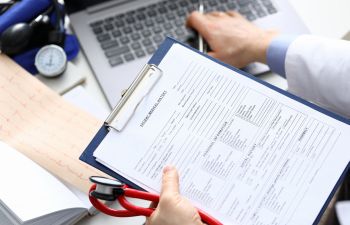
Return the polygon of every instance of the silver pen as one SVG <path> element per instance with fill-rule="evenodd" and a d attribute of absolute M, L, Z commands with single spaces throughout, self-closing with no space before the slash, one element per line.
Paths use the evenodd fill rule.
<path fill-rule="evenodd" d="M 207 49 L 206 47 L 206 43 L 205 43 L 203 38 L 198 32 L 198 48 L 200 52 L 205 53 L 206 53 Z M 204 12 L 204 5 L 202 1 L 200 0 L 199 3 L 199 13 L 203 14 Z"/>

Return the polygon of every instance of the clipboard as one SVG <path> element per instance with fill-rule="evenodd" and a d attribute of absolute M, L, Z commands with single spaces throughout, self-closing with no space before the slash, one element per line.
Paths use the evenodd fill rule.
<path fill-rule="evenodd" d="M 350 121 L 347 119 L 307 101 L 288 92 L 259 79 L 256 77 L 238 69 L 226 64 L 203 53 L 172 38 L 167 37 L 154 54 L 149 61 L 143 68 L 117 105 L 113 110 L 85 150 L 82 154 L 79 159 L 94 167 L 115 178 L 133 188 L 141 190 L 145 190 L 139 186 L 117 173 L 100 163 L 96 159 L 93 155 L 94 152 L 112 128 L 120 132 L 127 124 L 128 120 L 132 115 L 134 107 L 137 107 L 137 101 L 135 103 L 132 99 L 130 104 L 126 103 L 132 98 L 142 101 L 142 93 L 145 94 L 152 90 L 153 85 L 157 82 L 157 78 L 161 77 L 162 71 L 157 67 L 174 44 L 179 44 L 225 67 L 251 79 L 275 91 L 326 115 L 344 123 L 350 125 Z M 318 215 L 313 223 L 317 225 L 335 193 L 345 178 L 347 173 L 350 171 L 350 164 L 349 162 L 345 170 L 344 170 Z M 146 82 L 146 89 L 140 94 L 139 89 L 141 84 L 145 85 Z M 122 111 L 127 112 L 127 115 L 123 115 Z M 156 76 L 151 77 L 152 74 Z"/>

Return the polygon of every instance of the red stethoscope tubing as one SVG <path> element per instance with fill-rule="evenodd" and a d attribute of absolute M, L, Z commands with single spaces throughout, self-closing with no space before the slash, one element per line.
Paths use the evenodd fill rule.
<path fill-rule="evenodd" d="M 150 193 L 129 188 L 126 186 L 123 187 L 124 195 L 122 195 L 117 198 L 120 204 L 126 210 L 118 210 L 108 207 L 97 199 L 89 195 L 89 199 L 93 206 L 98 210 L 108 215 L 116 217 L 125 217 L 144 216 L 149 217 L 154 212 L 154 208 L 145 208 L 133 205 L 124 196 L 146 200 L 154 202 L 159 202 L 159 196 L 155 194 Z M 197 209 L 202 221 L 209 225 L 223 225 L 221 223 L 201 210 Z M 90 189 L 89 193 L 96 189 L 95 183 Z"/>

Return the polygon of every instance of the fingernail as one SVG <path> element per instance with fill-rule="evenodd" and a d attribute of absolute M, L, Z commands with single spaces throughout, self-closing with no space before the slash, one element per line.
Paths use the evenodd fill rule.
<path fill-rule="evenodd" d="M 166 173 L 175 169 L 175 167 L 171 165 L 168 165 L 164 167 L 163 172 L 164 173 Z"/>

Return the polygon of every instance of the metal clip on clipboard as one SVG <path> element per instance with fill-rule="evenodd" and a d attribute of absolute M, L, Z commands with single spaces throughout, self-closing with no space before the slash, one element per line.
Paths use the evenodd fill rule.
<path fill-rule="evenodd" d="M 145 98 L 152 89 L 162 75 L 162 71 L 155 65 L 151 64 L 146 64 L 139 73 L 135 79 L 127 90 L 123 95 L 121 99 L 108 117 L 105 122 L 105 125 L 116 130 L 116 131 L 121 132 L 128 122 L 133 115 L 140 102 Z"/>

